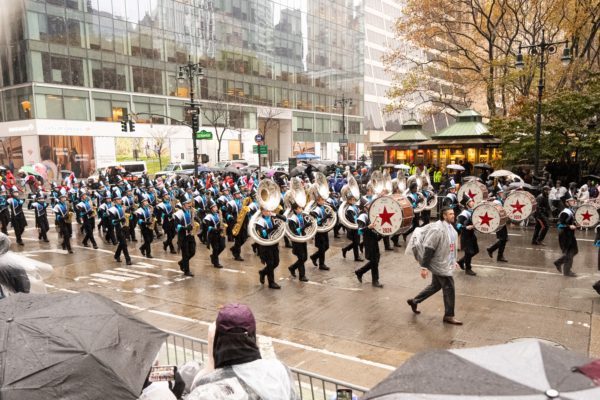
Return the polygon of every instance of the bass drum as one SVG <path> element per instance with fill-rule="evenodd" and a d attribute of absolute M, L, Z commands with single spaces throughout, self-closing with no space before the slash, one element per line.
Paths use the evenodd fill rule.
<path fill-rule="evenodd" d="M 488 198 L 488 192 L 487 187 L 483 184 L 479 182 L 475 181 L 470 181 L 461 185 L 459 189 L 457 194 L 459 203 L 463 197 L 463 193 L 468 195 L 474 202 L 476 206 Z"/>
<path fill-rule="evenodd" d="M 535 211 L 537 207 L 536 199 L 531 193 L 521 190 L 517 190 L 510 193 L 506 198 L 504 202 L 504 208 L 509 219 L 513 221 L 520 221 L 527 220 Z"/>
<path fill-rule="evenodd" d="M 481 233 L 491 234 L 496 232 L 506 225 L 507 219 L 506 212 L 503 207 L 496 203 L 490 202 L 483 202 L 474 208 L 472 218 L 474 229 Z"/>
<path fill-rule="evenodd" d="M 405 232 L 411 227 L 414 215 L 412 205 L 404 196 L 397 194 L 379 197 L 372 201 L 369 211 L 369 222 L 375 224 L 374 228 L 380 235 L 389 236 L 399 233 Z"/>
<path fill-rule="evenodd" d="M 600 204 L 595 201 L 591 201 L 582 204 L 575 212 L 575 218 L 577 225 L 583 227 L 588 228 L 592 228 L 596 226 L 600 221 Z"/>

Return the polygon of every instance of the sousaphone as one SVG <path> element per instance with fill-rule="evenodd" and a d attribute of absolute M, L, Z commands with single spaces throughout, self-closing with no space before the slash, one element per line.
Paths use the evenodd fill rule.
<path fill-rule="evenodd" d="M 295 203 L 299 206 L 304 208 L 302 215 L 305 224 L 312 221 L 312 225 L 305 229 L 305 235 L 303 236 L 291 231 L 287 222 L 285 225 L 285 233 L 291 241 L 302 243 L 307 242 L 315 236 L 317 232 L 317 225 L 313 217 L 309 215 L 306 205 L 307 205 L 307 195 L 302 182 L 299 178 L 295 177 L 290 180 L 290 189 L 284 197 L 284 204 L 286 208 L 284 215 L 287 219 L 291 218 L 293 216 L 294 212 L 292 205 Z"/>
<path fill-rule="evenodd" d="M 248 235 L 257 243 L 264 246 L 271 246 L 276 244 L 284 238 L 286 223 L 278 218 L 272 218 L 271 220 L 277 229 L 270 233 L 269 238 L 264 238 L 258 235 L 256 228 L 257 221 L 263 215 L 260 211 L 254 213 L 248 224 Z M 279 207 L 280 199 L 280 190 L 278 185 L 270 179 L 264 179 L 258 184 L 256 200 L 260 208 L 273 212 Z"/>

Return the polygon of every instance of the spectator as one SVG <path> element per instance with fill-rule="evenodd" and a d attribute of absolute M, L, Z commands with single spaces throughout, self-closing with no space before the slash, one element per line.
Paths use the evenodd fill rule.
<path fill-rule="evenodd" d="M 588 185 L 586 184 L 584 184 L 579 190 L 577 194 L 577 198 L 579 202 L 583 202 L 589 200 L 590 196 L 588 189 Z"/>
<path fill-rule="evenodd" d="M 209 360 L 205 369 L 197 375 L 192 386 L 192 392 L 185 400 L 216 399 L 253 399 L 276 400 L 299 399 L 291 373 L 288 367 L 278 360 L 262 360 L 256 337 L 256 325 L 254 317 L 250 309 L 244 305 L 232 303 L 221 309 L 215 323 L 210 324 L 208 338 Z"/>
<path fill-rule="evenodd" d="M 473 165 L 467 160 L 463 165 L 464 169 L 465 167 L 465 173 L 464 171 L 465 176 L 471 176 L 471 172 L 473 168 Z"/>
<path fill-rule="evenodd" d="M 528 184 L 531 185 L 533 184 L 533 173 L 530 173 L 529 170 L 527 170 L 523 178 L 523 181 Z"/>
<path fill-rule="evenodd" d="M 552 208 L 556 217 L 565 207 L 562 198 L 566 195 L 567 191 L 566 187 L 561 186 L 561 181 L 557 181 L 556 186 L 552 189 L 549 197 Z"/>
<path fill-rule="evenodd" d="M 590 186 L 590 198 L 596 199 L 600 193 L 599 190 L 599 183 L 597 183 Z"/>
<path fill-rule="evenodd" d="M 481 174 L 480 175 L 480 179 L 485 183 L 487 182 L 488 178 L 489 175 L 487 170 L 485 169 L 483 169 Z"/>
<path fill-rule="evenodd" d="M 146 380 L 143 385 L 142 389 L 142 393 L 138 400 L 180 400 L 186 386 L 179 372 L 175 372 L 175 381 L 172 383 L 167 381 L 161 382 L 150 382 L 149 380 L 151 371 L 149 371 Z M 158 354 L 152 366 L 159 366 L 159 357 Z"/>

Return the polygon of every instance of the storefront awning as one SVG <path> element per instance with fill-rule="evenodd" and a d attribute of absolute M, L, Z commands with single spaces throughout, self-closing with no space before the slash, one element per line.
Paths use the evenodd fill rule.
<path fill-rule="evenodd" d="M 418 149 L 441 149 L 464 148 L 499 148 L 501 145 L 501 140 L 493 137 L 470 137 L 472 138 L 456 139 L 435 139 L 418 143 Z"/>
<path fill-rule="evenodd" d="M 398 143 L 383 143 L 371 146 L 371 150 L 417 150 L 420 148 L 420 144 L 426 142 L 402 142 Z"/>

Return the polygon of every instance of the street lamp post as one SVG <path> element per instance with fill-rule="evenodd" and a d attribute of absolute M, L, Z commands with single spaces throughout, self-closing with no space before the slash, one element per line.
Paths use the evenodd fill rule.
<path fill-rule="evenodd" d="M 333 109 L 336 110 L 337 107 L 341 106 L 342 108 L 342 139 L 345 139 L 346 130 L 345 123 L 345 109 L 346 105 L 352 105 L 352 100 L 350 99 L 346 99 L 344 94 L 342 94 L 342 98 L 341 99 L 337 99 L 335 100 Z M 344 147 L 346 148 L 342 151 L 342 160 L 346 160 L 346 152 L 348 147 L 348 143 L 346 142 Z"/>
<path fill-rule="evenodd" d="M 556 45 L 565 44 L 561 61 L 564 66 L 568 66 L 571 62 L 572 58 L 568 40 L 557 42 L 549 43 L 545 41 L 545 30 L 542 30 L 542 39 L 541 43 L 519 47 L 519 53 L 516 58 L 515 67 L 518 71 L 522 71 L 524 67 L 522 49 L 530 49 L 530 54 L 535 55 L 540 55 L 540 73 L 538 87 L 538 111 L 536 121 L 535 152 L 534 157 L 534 176 L 538 176 L 541 127 L 541 112 L 543 91 L 545 87 L 545 80 L 544 73 L 545 67 L 548 62 L 549 55 L 556 53 Z"/>
<path fill-rule="evenodd" d="M 196 136 L 200 126 L 199 121 L 199 104 L 194 102 L 194 77 L 197 76 L 203 75 L 203 71 L 200 63 L 193 64 L 191 60 L 191 56 L 189 56 L 188 63 L 189 64 L 179 67 L 179 73 L 178 80 L 180 83 L 184 83 L 187 74 L 190 90 L 190 103 L 187 103 L 191 106 L 190 110 L 192 117 L 192 134 L 193 146 L 194 168 L 194 177 L 198 179 L 198 160 Z"/>

